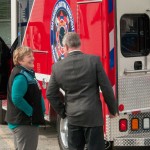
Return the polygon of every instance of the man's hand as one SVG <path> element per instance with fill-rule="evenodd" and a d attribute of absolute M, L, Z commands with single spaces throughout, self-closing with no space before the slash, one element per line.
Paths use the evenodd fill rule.
<path fill-rule="evenodd" d="M 117 113 L 114 115 L 110 114 L 110 118 L 114 118 L 119 116 L 119 114 Z"/>

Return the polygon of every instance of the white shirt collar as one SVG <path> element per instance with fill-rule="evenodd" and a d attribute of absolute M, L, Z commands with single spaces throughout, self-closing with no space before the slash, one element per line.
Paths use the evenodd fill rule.
<path fill-rule="evenodd" d="M 71 53 L 77 51 L 82 51 L 80 50 L 73 50 L 68 53 Z"/>

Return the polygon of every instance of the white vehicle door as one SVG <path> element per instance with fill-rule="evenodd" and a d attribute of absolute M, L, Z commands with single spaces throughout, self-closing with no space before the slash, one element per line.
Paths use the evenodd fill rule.
<path fill-rule="evenodd" d="M 116 14 L 116 18 L 117 22 L 116 26 L 117 40 L 116 39 L 117 47 L 117 62 L 118 92 L 118 99 L 120 111 L 125 112 L 139 111 L 146 110 L 150 108 L 150 53 L 149 55 L 150 47 L 150 17 L 150 0 L 115 0 Z"/>

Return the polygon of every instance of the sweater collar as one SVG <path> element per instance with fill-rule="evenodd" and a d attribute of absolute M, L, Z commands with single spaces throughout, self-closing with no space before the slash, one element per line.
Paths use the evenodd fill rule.
<path fill-rule="evenodd" d="M 15 66 L 22 69 L 30 74 L 35 77 L 35 73 L 34 70 L 31 69 L 31 70 L 24 67 L 20 65 L 17 65 L 19 66 Z"/>

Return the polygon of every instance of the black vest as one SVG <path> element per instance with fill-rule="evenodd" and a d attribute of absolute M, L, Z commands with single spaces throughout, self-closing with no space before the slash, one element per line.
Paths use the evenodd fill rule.
<path fill-rule="evenodd" d="M 36 81 L 34 77 L 34 73 L 20 66 L 15 66 L 17 67 L 14 67 L 11 73 L 8 84 L 7 95 L 8 102 L 7 103 L 6 121 L 6 122 L 14 124 L 24 125 L 35 124 L 45 124 L 43 111 L 42 110 L 41 94 L 41 90 L 40 90 Z M 31 117 L 27 116 L 24 112 L 19 109 L 13 104 L 12 99 L 11 93 L 12 85 L 14 79 L 17 74 L 21 74 L 25 76 L 27 80 L 28 84 L 28 86 L 26 94 L 24 95 L 24 99 L 30 104 L 33 109 L 33 113 Z M 21 89 L 21 84 L 20 87 Z"/>

